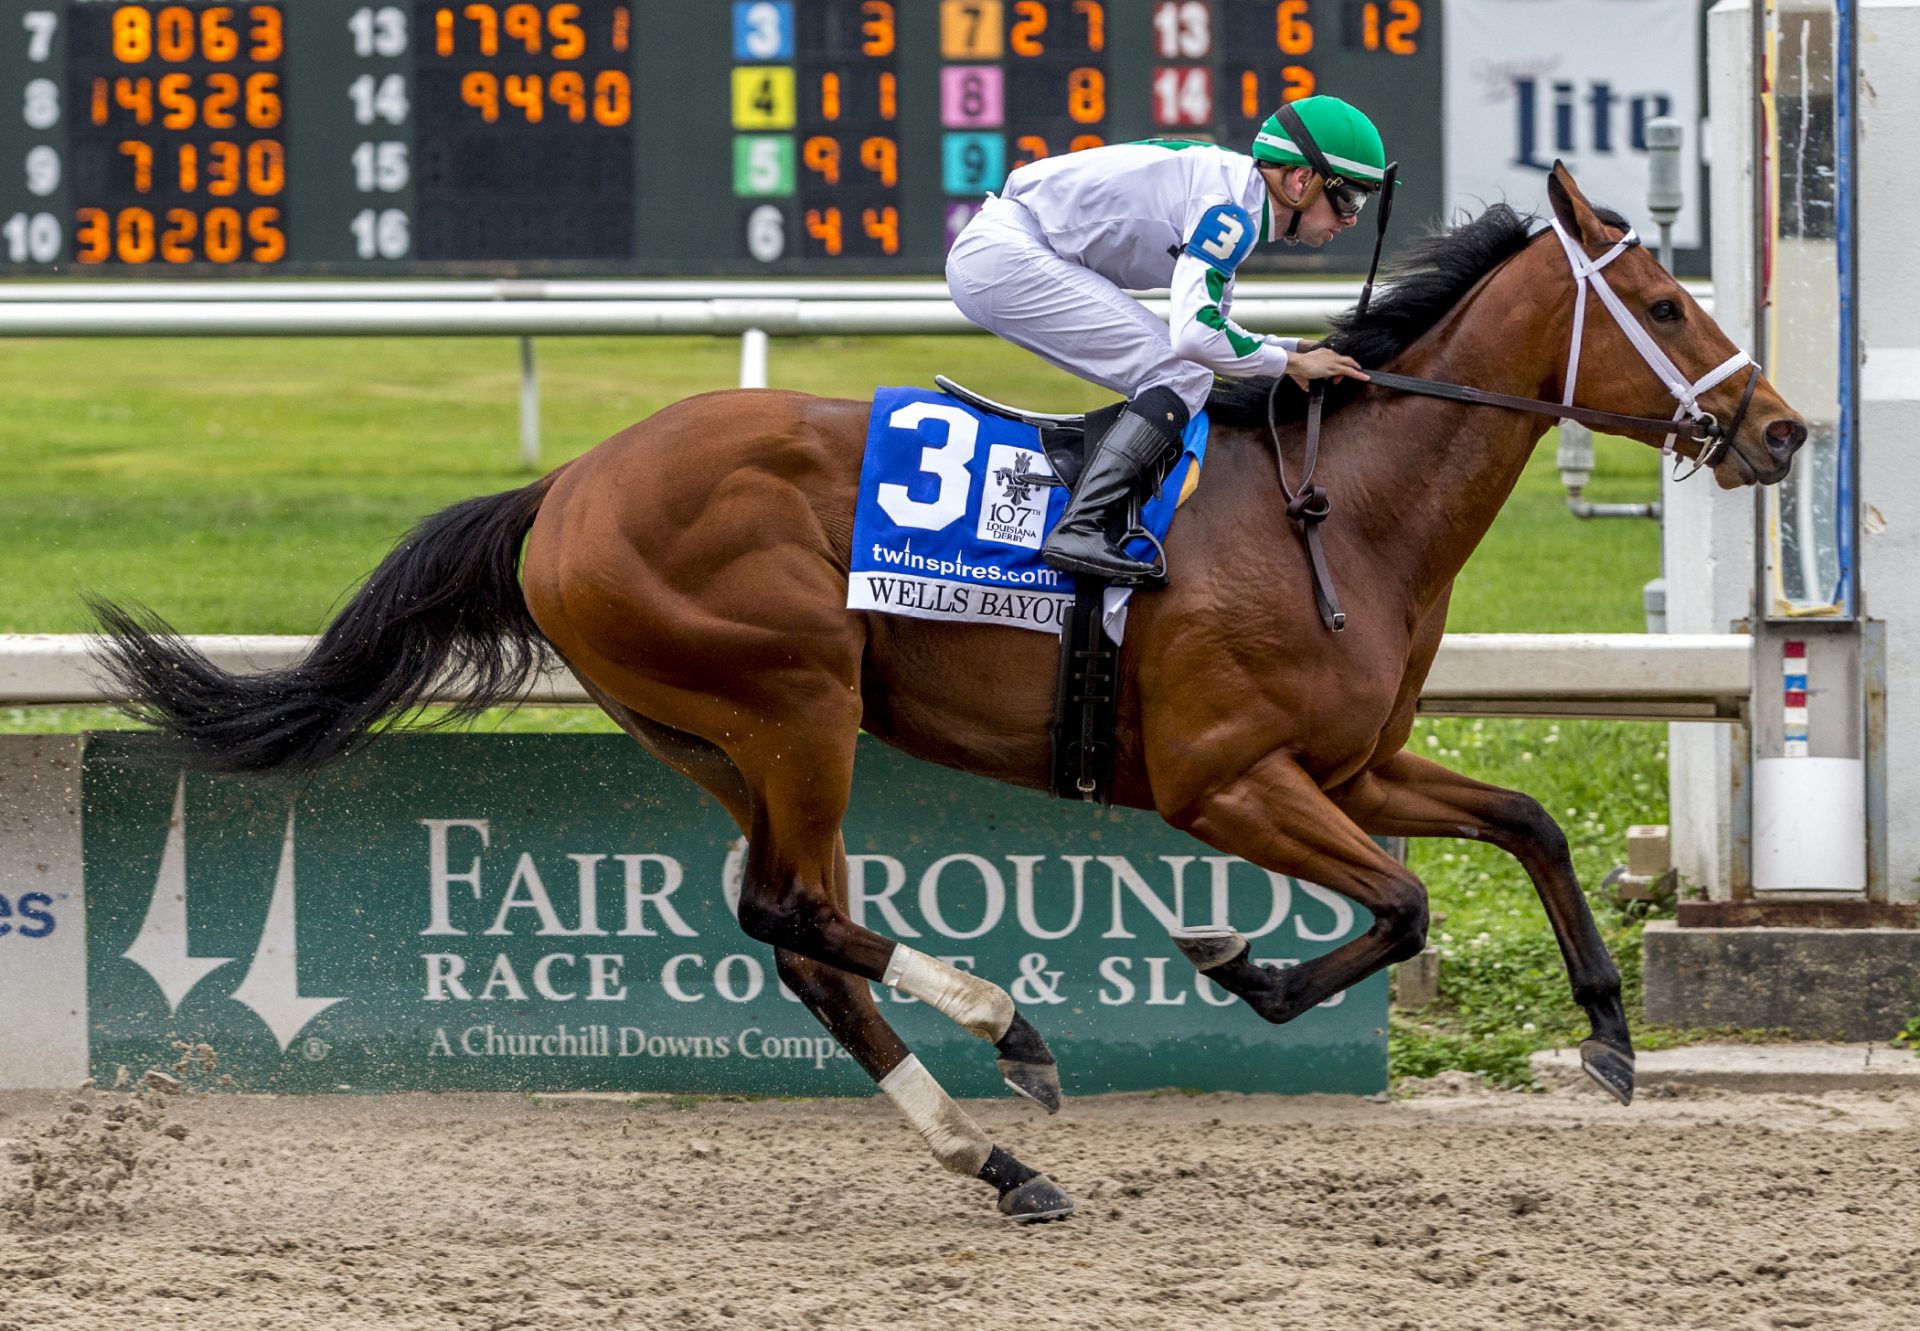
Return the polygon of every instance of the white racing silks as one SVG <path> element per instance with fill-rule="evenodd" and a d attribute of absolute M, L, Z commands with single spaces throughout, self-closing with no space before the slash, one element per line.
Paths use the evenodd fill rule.
<path fill-rule="evenodd" d="M 881 1090 L 888 1096 L 930 1148 L 937 1160 L 949 1171 L 968 1177 L 977 1175 L 992 1151 L 992 1143 L 982 1129 L 953 1101 L 915 1055 L 911 1054 L 878 1083 Z"/>
<path fill-rule="evenodd" d="M 902 944 L 897 944 L 881 980 L 883 984 L 926 1003 L 978 1037 L 995 1043 L 1005 1034 L 1015 1014 L 1015 1003 L 1001 987 Z"/>

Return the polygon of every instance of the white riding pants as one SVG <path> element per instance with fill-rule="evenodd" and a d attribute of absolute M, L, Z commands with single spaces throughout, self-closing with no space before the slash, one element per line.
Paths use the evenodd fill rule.
<path fill-rule="evenodd" d="M 1176 392 L 1195 416 L 1204 408 L 1215 378 L 1211 369 L 1175 355 L 1168 326 L 1109 279 L 1053 252 L 1032 213 L 1013 201 L 990 196 L 950 248 L 945 271 L 952 300 L 969 320 L 1070 373 L 1132 399 L 1148 388 L 1164 386 Z"/>

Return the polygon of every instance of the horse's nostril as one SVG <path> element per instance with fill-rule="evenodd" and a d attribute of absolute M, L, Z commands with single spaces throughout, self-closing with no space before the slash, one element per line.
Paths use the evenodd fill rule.
<path fill-rule="evenodd" d="M 1782 458 L 1790 455 L 1803 444 L 1807 436 L 1807 430 L 1804 423 L 1794 418 L 1780 418 L 1771 422 L 1765 431 L 1771 452 Z"/>

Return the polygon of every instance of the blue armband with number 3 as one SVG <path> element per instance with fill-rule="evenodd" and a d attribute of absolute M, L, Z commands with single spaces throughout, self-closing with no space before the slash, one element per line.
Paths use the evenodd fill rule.
<path fill-rule="evenodd" d="M 1251 250 L 1257 234 L 1253 220 L 1245 210 L 1233 204 L 1219 204 L 1209 209 L 1203 216 L 1183 249 L 1220 273 L 1230 276 Z"/>

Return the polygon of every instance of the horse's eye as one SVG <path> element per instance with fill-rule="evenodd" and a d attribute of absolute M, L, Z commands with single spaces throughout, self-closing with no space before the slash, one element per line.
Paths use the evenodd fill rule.
<path fill-rule="evenodd" d="M 1682 312 L 1678 303 L 1671 300 L 1661 300 L 1652 305 L 1649 312 L 1651 316 L 1656 322 L 1667 323 L 1678 322 L 1682 317 Z"/>

